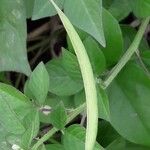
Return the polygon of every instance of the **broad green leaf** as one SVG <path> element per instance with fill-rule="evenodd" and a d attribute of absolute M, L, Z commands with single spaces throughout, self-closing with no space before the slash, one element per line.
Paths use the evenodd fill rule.
<path fill-rule="evenodd" d="M 62 59 L 61 57 L 62 61 L 62 65 L 63 67 L 71 78 L 77 82 L 81 83 L 82 84 L 83 84 L 81 72 L 80 70 L 78 61 L 76 56 L 67 50 L 63 49 L 62 54 Z"/>
<path fill-rule="evenodd" d="M 150 95 L 150 79 L 140 67 L 132 63 L 127 65 L 112 84 L 109 89 L 110 109 L 110 117 L 111 123 L 113 126 L 118 132 L 120 134 L 128 140 L 135 143 L 144 145 L 149 146 L 150 146 L 150 123 L 149 119 L 150 111 L 149 106 L 150 108 L 150 103 L 149 99 Z"/>
<path fill-rule="evenodd" d="M 35 98 L 32 92 L 28 86 L 29 82 L 29 79 L 25 82 L 24 87 L 24 94 L 29 98 L 32 100 L 36 99 Z"/>
<path fill-rule="evenodd" d="M 132 8 L 134 13 L 137 17 L 144 18 L 150 16 L 150 0 L 127 0 L 130 2 L 131 8 Z"/>
<path fill-rule="evenodd" d="M 110 5 L 111 7 L 112 1 L 113 0 L 106 0 L 108 1 L 103 0 L 102 3 L 104 8 L 109 9 Z"/>
<path fill-rule="evenodd" d="M 114 65 L 118 60 L 121 56 L 123 51 L 123 42 L 122 33 L 118 22 L 107 10 L 103 9 L 103 20 L 104 30 L 106 42 L 106 46 L 104 49 L 103 47 L 101 48 L 105 56 L 106 60 L 108 66 Z"/>
<path fill-rule="evenodd" d="M 104 147 L 106 147 L 115 140 L 120 137 L 121 137 L 110 124 L 109 122 L 102 120 L 103 121 L 99 121 L 98 132 L 97 141 Z"/>
<path fill-rule="evenodd" d="M 53 108 L 54 107 L 59 103 L 62 101 L 65 107 L 69 109 L 70 108 L 74 108 L 74 104 L 73 99 L 72 101 L 73 96 L 58 96 L 53 94 L 49 94 L 44 104 L 47 105 L 48 105 Z"/>
<path fill-rule="evenodd" d="M 10 105 L 10 100 L 17 100 L 17 98 L 12 96 L 8 93 L 4 91 L 3 92 L 3 88 L 2 90 L 0 85 L 0 122 L 3 127 L 6 130 L 11 133 L 18 134 L 22 134 L 25 130 L 25 129 L 21 121 L 22 120 L 19 120 L 17 115 L 15 111 L 13 110 L 13 106 Z"/>
<path fill-rule="evenodd" d="M 0 72 L 0 81 L 6 80 L 5 79 L 5 75 L 3 71 L 1 74 Z"/>
<path fill-rule="evenodd" d="M 11 146 L 7 144 L 9 143 L 6 142 L 6 137 L 8 134 L 8 133 L 2 126 L 1 124 L 0 127 L 0 146 L 1 150 L 10 150 Z"/>
<path fill-rule="evenodd" d="M 121 138 L 117 138 L 117 139 L 113 141 L 110 145 L 109 144 L 107 148 L 106 146 L 106 150 L 123 150 L 127 150 L 126 146 L 126 141 L 125 140 Z M 125 148 L 126 148 L 126 149 L 125 149 Z"/>
<path fill-rule="evenodd" d="M 86 132 L 85 128 L 79 125 L 73 125 L 69 127 L 64 131 L 64 134 L 62 138 L 62 140 L 65 150 L 85 150 L 85 136 Z M 95 146 L 93 150 L 104 150 L 104 148 L 103 148 L 96 142 Z"/>
<path fill-rule="evenodd" d="M 97 92 L 98 100 L 98 104 L 99 118 L 102 118 L 108 121 L 110 121 L 110 117 L 109 102 L 108 97 L 106 93 L 106 91 L 105 91 L 100 87 L 97 86 Z"/>
<path fill-rule="evenodd" d="M 23 120 L 27 114 L 29 114 L 30 111 L 33 110 L 33 107 L 28 98 L 26 97 L 20 92 L 14 88 L 8 85 L 1 83 L 0 84 L 0 97 L 1 105 L 0 109 L 1 113 L 0 122 L 5 131 L 5 133 L 10 135 L 10 133 L 19 134 L 23 133 L 25 130 L 24 126 L 23 125 Z M 1 133 L 2 135 L 2 132 Z M 2 146 L 1 147 L 2 149 Z"/>
<path fill-rule="evenodd" d="M 1 72 L 0 75 L 0 82 L 6 83 L 7 84 L 11 84 L 9 80 L 7 78 L 5 72 Z"/>
<path fill-rule="evenodd" d="M 49 86 L 49 76 L 47 71 L 43 63 L 41 62 L 34 70 L 33 72 L 32 72 L 27 85 L 29 89 L 29 91 L 31 91 L 33 95 L 40 105 L 42 105 L 44 102 L 46 98 L 48 92 Z"/>
<path fill-rule="evenodd" d="M 27 130 L 25 132 L 22 137 L 21 142 L 22 147 L 21 145 L 21 147 L 25 149 L 29 149 L 31 145 L 32 140 L 37 136 L 39 129 L 39 114 L 36 110 L 32 110 L 32 112 L 30 112 L 30 114 L 25 118 L 25 122 Z"/>
<path fill-rule="evenodd" d="M 126 141 L 122 138 L 119 138 L 115 140 L 105 149 L 108 150 L 149 150 L 149 148 L 147 147 L 143 147 L 145 146 L 138 145 L 131 143 L 130 143 Z"/>
<path fill-rule="evenodd" d="M 24 0 L 24 1 L 26 8 L 26 16 L 27 18 L 31 18 L 32 16 L 34 4 L 35 0 Z"/>
<path fill-rule="evenodd" d="M 50 145 L 46 145 L 46 150 L 65 150 L 63 146 L 64 145 L 58 144 L 48 144 Z"/>
<path fill-rule="evenodd" d="M 95 75 L 95 76 L 99 76 L 105 69 L 106 65 L 106 62 L 105 57 L 99 46 L 97 42 L 89 36 L 90 37 L 88 37 L 83 41 L 83 45 L 84 44 L 88 55 L 93 69 L 93 71 Z"/>
<path fill-rule="evenodd" d="M 34 108 L 32 104 L 28 98 L 16 89 L 13 87 L 12 86 L 1 83 L 0 84 L 0 93 L 1 97 L 4 96 L 7 100 L 6 102 L 11 106 L 10 108 L 14 110 L 18 118 L 21 120 Z"/>
<path fill-rule="evenodd" d="M 107 1 L 103 0 L 103 5 L 116 19 L 120 21 L 121 20 L 128 16 L 131 11 L 131 10 L 128 0 L 105 0 Z"/>
<path fill-rule="evenodd" d="M 142 51 L 141 57 L 143 61 L 146 65 L 146 67 L 147 65 L 150 70 L 150 50 L 148 50 L 143 52 Z"/>
<path fill-rule="evenodd" d="M 25 8 L 23 4 L 23 1 L 18 0 L 9 1 L 11 0 L 1 0 L 0 3 L 0 19 L 1 17 L 0 24 L 0 46 L 1 44 L 0 53 L 0 71 L 14 71 L 23 73 L 27 75 L 29 75 L 31 71 L 28 63 L 26 51 L 26 38 L 27 34 L 26 27 L 26 19 Z"/>
<path fill-rule="evenodd" d="M 51 6 L 53 5 L 49 3 L 49 0 L 35 0 L 33 12 L 32 19 L 34 20 L 39 19 L 44 17 L 53 16 L 57 14 L 57 13 L 53 6 Z M 56 4 L 62 9 L 63 8 L 64 0 L 55 0 Z"/>
<path fill-rule="evenodd" d="M 81 81 L 76 80 L 70 76 L 63 66 L 62 63 L 62 62 L 61 58 L 56 58 L 58 59 L 54 59 L 47 63 L 46 67 L 49 74 L 50 82 L 49 90 L 50 92 L 60 96 L 65 96 L 72 95 L 76 93 L 82 89 L 83 89 L 83 83 L 81 83 Z M 72 67 L 72 63 L 70 63 L 66 65 L 71 65 L 69 66 L 70 70 L 73 70 L 74 68 L 74 64 Z"/>
<path fill-rule="evenodd" d="M 84 90 L 83 90 L 79 92 L 74 95 L 74 101 L 75 107 L 79 107 L 81 105 L 85 102 L 85 94 Z"/>
<path fill-rule="evenodd" d="M 63 129 L 66 124 L 67 118 L 67 114 L 64 106 L 62 102 L 60 103 L 54 108 L 50 114 L 50 118 L 49 118 L 51 123 L 52 123 L 53 126 L 59 129 Z"/>
<path fill-rule="evenodd" d="M 101 3 L 97 3 L 97 1 L 85 0 L 78 0 L 74 1 L 70 0 L 66 0 L 64 6 L 64 11 L 67 16 L 73 25 L 74 25 L 80 29 L 88 33 L 92 36 L 103 46 L 105 46 L 105 40 L 103 31 L 102 18 L 102 1 L 99 2 Z"/>

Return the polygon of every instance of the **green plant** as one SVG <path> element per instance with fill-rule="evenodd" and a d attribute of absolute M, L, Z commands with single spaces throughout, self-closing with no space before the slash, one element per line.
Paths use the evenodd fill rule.
<path fill-rule="evenodd" d="M 0 42 L 1 46 L 0 51 L 0 141 L 0 150 L 85 150 L 138 150 L 150 150 L 150 113 L 149 109 L 150 105 L 150 50 L 148 40 L 150 13 L 150 0 L 112 0 L 74 0 L 16 0 L 12 1 L 8 0 L 1 0 L 0 5 Z M 63 25 L 59 25 L 53 30 L 51 35 L 41 35 L 41 28 L 32 33 L 28 35 L 28 39 L 36 41 L 31 44 L 26 53 L 26 40 L 27 36 L 26 23 L 26 18 L 31 18 L 34 20 L 56 15 L 58 15 Z M 59 57 L 54 53 L 51 43 L 59 37 L 64 29 L 67 31 L 67 45 L 62 49 Z M 35 63 L 39 56 L 46 55 L 50 48 L 52 59 L 49 58 L 47 63 L 40 62 L 32 72 L 30 67 L 34 67 Z M 7 71 L 12 71 L 20 73 L 15 80 L 10 78 L 10 74 L 14 78 L 15 75 Z M 124 24 L 127 16 L 131 17 L 133 22 L 130 24 Z M 49 23 L 41 27 L 45 31 L 50 30 Z M 27 53 L 31 56 L 36 53 L 36 55 L 29 62 L 27 58 Z M 82 121 L 73 122 L 77 116 Z M 50 26 L 55 26 L 56 20 L 54 20 Z M 23 91 L 22 93 L 18 89 Z"/>

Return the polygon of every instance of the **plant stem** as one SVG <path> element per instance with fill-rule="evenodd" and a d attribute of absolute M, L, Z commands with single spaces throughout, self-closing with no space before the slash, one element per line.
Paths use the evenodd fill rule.
<path fill-rule="evenodd" d="M 141 66 L 147 75 L 150 77 L 150 75 L 149 71 L 143 61 L 140 55 L 139 49 L 138 51 L 137 49 L 136 54 L 138 59 Z"/>
<path fill-rule="evenodd" d="M 31 150 L 37 150 L 40 145 L 41 145 L 46 141 L 58 131 L 60 130 L 54 127 L 50 130 L 50 131 L 45 134 L 42 138 L 38 140 L 36 144 L 33 146 Z M 71 113 L 69 114 L 67 120 L 66 124 L 70 123 L 70 122 L 82 112 L 85 110 L 86 106 L 85 102 L 84 104 L 83 104 L 77 108 Z"/>
<path fill-rule="evenodd" d="M 113 68 L 108 77 L 106 77 L 106 79 L 103 83 L 103 84 L 106 89 L 118 74 L 121 70 L 126 64 L 130 59 L 131 57 L 138 48 L 143 36 L 149 22 L 150 18 L 150 17 L 147 17 L 142 23 L 132 43 L 126 52 L 122 57 L 116 66 Z"/>
<path fill-rule="evenodd" d="M 35 45 L 32 46 L 28 48 L 27 53 L 28 51 L 28 53 L 38 49 L 42 46 L 43 46 L 49 43 L 50 39 L 45 39 L 41 41 Z"/>
<path fill-rule="evenodd" d="M 32 40 L 33 39 L 38 36 L 44 32 L 48 31 L 50 28 L 50 22 L 46 22 L 46 23 L 39 27 L 33 31 L 29 33 L 27 39 L 28 37 L 28 41 Z"/>

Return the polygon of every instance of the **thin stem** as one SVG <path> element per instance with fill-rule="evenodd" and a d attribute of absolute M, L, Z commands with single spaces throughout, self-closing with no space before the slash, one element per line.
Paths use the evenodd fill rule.
<path fill-rule="evenodd" d="M 147 17 L 142 23 L 132 43 L 126 52 L 122 57 L 118 63 L 112 70 L 109 75 L 103 83 L 105 88 L 107 88 L 113 80 L 118 74 L 121 70 L 126 64 L 130 59 L 131 57 L 138 48 L 143 36 L 149 22 L 150 18 L 150 17 Z"/>
<path fill-rule="evenodd" d="M 50 40 L 49 39 L 45 39 L 35 45 L 32 46 L 28 48 L 27 53 L 28 51 L 28 53 L 38 49 L 42 46 L 43 46 L 49 43 Z"/>
<path fill-rule="evenodd" d="M 15 84 L 15 87 L 18 88 L 21 80 L 22 78 L 22 74 L 19 74 Z"/>
<path fill-rule="evenodd" d="M 144 70 L 147 75 L 150 76 L 150 74 L 148 70 L 141 57 L 140 54 L 139 50 L 137 50 L 136 53 L 138 59 L 141 66 Z"/>
<path fill-rule="evenodd" d="M 84 126 L 84 124 L 86 120 L 86 112 L 83 112 L 80 124 L 82 126 Z"/>
<path fill-rule="evenodd" d="M 37 143 L 33 146 L 31 150 L 37 150 L 40 145 L 41 145 L 46 141 L 58 131 L 60 130 L 54 127 L 52 129 L 45 134 L 42 138 L 37 141 Z M 85 110 L 86 106 L 85 102 L 84 104 L 83 104 L 74 110 L 72 113 L 68 115 L 68 118 L 66 124 L 70 123 L 70 122 L 82 112 Z"/>
<path fill-rule="evenodd" d="M 48 31 L 50 28 L 50 22 L 48 22 L 44 24 L 30 33 L 28 35 L 28 41 L 32 40 L 33 39 L 38 36 L 44 32 Z"/>

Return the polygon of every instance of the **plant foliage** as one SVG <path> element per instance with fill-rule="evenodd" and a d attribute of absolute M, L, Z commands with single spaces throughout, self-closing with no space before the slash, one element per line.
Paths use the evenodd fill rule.
<path fill-rule="evenodd" d="M 46 0 L 1 0 L 0 3 L 0 100 L 0 150 L 101 150 L 150 150 L 150 40 L 149 36 L 150 6 L 150 0 Z M 45 18 L 53 21 L 30 33 L 27 33 L 27 22 L 37 22 Z M 58 54 L 54 51 L 58 45 L 58 41 L 64 41 L 60 48 Z"/>

